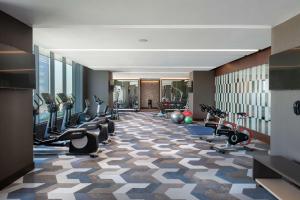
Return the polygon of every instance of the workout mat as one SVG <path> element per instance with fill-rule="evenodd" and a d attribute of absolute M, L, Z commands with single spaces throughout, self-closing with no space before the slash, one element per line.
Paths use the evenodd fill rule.
<path fill-rule="evenodd" d="M 202 135 L 213 135 L 214 131 L 214 129 L 209 127 L 206 127 L 201 125 L 191 124 L 192 125 L 187 125 L 185 126 L 187 130 L 188 130 L 191 135 L 199 136 Z"/>

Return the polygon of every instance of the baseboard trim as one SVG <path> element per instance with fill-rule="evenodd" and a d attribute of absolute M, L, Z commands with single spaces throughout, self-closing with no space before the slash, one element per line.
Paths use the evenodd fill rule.
<path fill-rule="evenodd" d="M 34 169 L 34 162 L 32 162 L 32 163 L 28 165 L 11 175 L 4 179 L 0 181 L 0 190 L 1 190 L 12 183 L 18 179 L 23 176 L 30 171 Z"/>

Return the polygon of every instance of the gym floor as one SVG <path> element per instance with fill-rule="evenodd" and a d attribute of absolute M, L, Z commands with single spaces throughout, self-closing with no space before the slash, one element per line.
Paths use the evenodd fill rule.
<path fill-rule="evenodd" d="M 154 118 L 152 113 L 142 112 L 138 113 L 122 113 L 121 120 L 116 123 L 117 135 L 112 139 L 112 143 L 101 147 L 103 151 L 98 158 L 91 158 L 87 156 L 49 155 L 35 155 L 35 169 L 8 187 L 1 191 L 0 199 L 103 199 L 107 200 L 114 199 L 122 200 L 131 199 L 162 199 L 186 199 L 191 200 L 202 199 L 220 199 L 224 200 L 235 199 L 274 199 L 271 195 L 262 188 L 256 186 L 251 177 L 252 169 L 252 152 L 239 151 L 228 154 L 221 154 L 211 150 L 209 144 L 196 138 L 190 136 L 184 126 L 171 123 L 170 120 Z M 40 151 L 49 152 L 51 148 L 38 147 Z M 55 151 L 65 152 L 65 148 L 55 148 Z M 258 147 L 268 148 L 260 143 L 255 143 Z"/>

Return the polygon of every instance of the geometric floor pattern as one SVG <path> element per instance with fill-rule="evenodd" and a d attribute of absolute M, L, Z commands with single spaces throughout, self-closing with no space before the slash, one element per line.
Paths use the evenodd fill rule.
<path fill-rule="evenodd" d="M 227 154 L 220 154 L 211 149 L 208 143 L 191 136 L 183 126 L 174 124 L 165 119 L 154 118 L 151 113 L 123 113 L 120 121 L 116 122 L 116 135 L 112 139 L 111 143 L 101 147 L 102 151 L 97 159 L 86 156 L 70 156 L 62 154 L 54 155 L 35 155 L 35 169 L 0 192 L 0 199 L 54 199 L 73 200 L 78 199 L 83 200 L 87 199 L 120 200 L 138 199 L 153 200 L 185 199 L 190 200 L 211 200 L 258 199 L 274 199 L 269 193 L 262 188 L 257 186 L 251 178 L 252 157 L 251 152 L 240 151 Z"/>

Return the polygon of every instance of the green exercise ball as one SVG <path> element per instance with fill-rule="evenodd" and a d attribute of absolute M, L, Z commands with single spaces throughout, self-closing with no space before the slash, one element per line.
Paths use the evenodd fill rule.
<path fill-rule="evenodd" d="M 184 122 L 187 124 L 191 124 L 193 121 L 192 117 L 188 116 L 186 118 L 185 116 Z"/>

